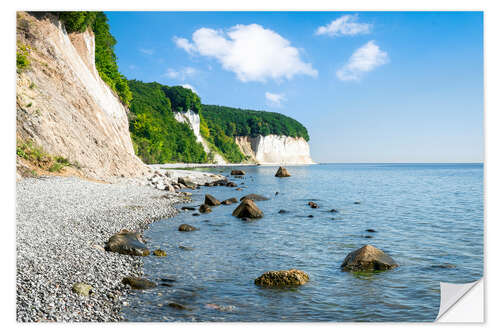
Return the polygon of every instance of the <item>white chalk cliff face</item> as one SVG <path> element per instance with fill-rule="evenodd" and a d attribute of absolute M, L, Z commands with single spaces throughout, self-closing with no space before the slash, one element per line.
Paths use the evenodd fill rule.
<path fill-rule="evenodd" d="M 93 178 L 102 179 L 112 176 L 138 176 L 146 172 L 147 167 L 135 156 L 129 130 L 127 115 L 128 110 L 122 105 L 117 96 L 101 79 L 95 67 L 94 58 L 95 47 L 93 34 L 89 31 L 68 35 L 61 23 L 52 14 L 39 17 L 20 11 L 17 23 L 17 44 L 28 46 L 30 65 L 28 69 L 17 75 L 16 99 L 17 119 L 17 138 L 23 140 L 32 140 L 50 154 L 62 156 L 80 164 L 85 175 Z"/>
<path fill-rule="evenodd" d="M 310 156 L 309 146 L 306 140 L 302 138 L 296 138 L 285 136 L 270 135 L 266 136 L 259 136 L 255 137 L 241 136 L 235 138 L 237 144 L 244 155 L 249 156 L 256 162 L 262 164 L 314 164 L 314 163 Z"/>
<path fill-rule="evenodd" d="M 199 141 L 203 146 L 204 150 L 207 154 L 211 152 L 210 148 L 207 143 L 205 139 L 201 136 L 200 129 L 200 118 L 198 114 L 191 110 L 184 112 L 174 112 L 175 119 L 179 122 L 185 122 L 191 127 L 198 143 Z M 216 164 L 227 164 L 226 160 L 219 154 L 213 151 L 213 159 Z"/>

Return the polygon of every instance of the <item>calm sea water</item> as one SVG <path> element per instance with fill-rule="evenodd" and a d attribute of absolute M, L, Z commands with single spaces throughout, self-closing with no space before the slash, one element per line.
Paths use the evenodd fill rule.
<path fill-rule="evenodd" d="M 288 167 L 292 178 L 274 178 L 276 167 L 245 167 L 247 174 L 243 179 L 230 178 L 245 187 L 243 191 L 225 187 L 204 187 L 193 194 L 193 206 L 202 203 L 205 193 L 210 193 L 220 200 L 252 193 L 268 196 L 271 200 L 257 203 L 264 213 L 264 218 L 251 222 L 244 222 L 230 215 L 237 205 L 215 207 L 212 213 L 193 216 L 191 211 L 179 213 L 176 217 L 152 224 L 145 234 L 150 249 L 161 248 L 167 250 L 168 257 L 144 257 L 144 270 L 147 278 L 161 283 L 161 278 L 175 279 L 170 285 L 133 293 L 128 300 L 130 305 L 124 308 L 124 316 L 131 321 L 433 321 L 438 314 L 440 299 L 440 282 L 467 283 L 481 278 L 483 273 L 483 164 L 328 164 L 322 165 Z M 376 246 L 392 256 L 400 265 L 397 269 L 375 274 L 355 274 L 341 271 L 340 266 L 346 254 L 366 244 Z M 265 271 L 299 268 L 309 274 L 311 282 L 294 289 L 266 289 L 255 285 L 253 281 Z M 194 232 L 178 232 L 177 227 L 185 222 L 201 229 Z M 170 301 L 186 306 L 189 310 L 181 310 L 166 306 Z M 306 203 L 311 200 L 319 203 L 319 208 L 311 209 Z M 224 174 L 229 174 L 230 169 L 215 169 Z M 180 249 L 180 245 L 191 248 L 191 252 Z M 280 209 L 288 210 L 288 214 L 277 214 Z M 365 232 L 367 228 L 376 229 L 375 233 Z M 329 212 L 334 207 L 339 213 Z"/>

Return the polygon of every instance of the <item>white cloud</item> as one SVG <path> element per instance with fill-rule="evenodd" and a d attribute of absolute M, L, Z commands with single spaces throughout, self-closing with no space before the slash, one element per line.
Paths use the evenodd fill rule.
<path fill-rule="evenodd" d="M 176 79 L 185 80 L 185 79 L 194 75 L 197 74 L 197 70 L 195 68 L 189 67 L 185 67 L 178 70 L 176 70 L 172 68 L 168 68 L 164 75 L 165 76 L 172 79 Z"/>
<path fill-rule="evenodd" d="M 182 84 L 181 86 L 187 89 L 188 89 L 192 90 L 194 93 L 198 93 L 197 92 L 194 87 L 189 84 Z"/>
<path fill-rule="evenodd" d="M 154 53 L 154 49 L 146 49 L 143 48 L 139 49 L 140 52 L 148 55 L 153 55 Z"/>
<path fill-rule="evenodd" d="M 282 106 L 282 102 L 286 101 L 285 95 L 284 94 L 280 94 L 267 92 L 265 94 L 266 101 L 269 106 L 281 107 Z"/>
<path fill-rule="evenodd" d="M 315 33 L 317 35 L 321 35 L 325 34 L 331 36 L 341 36 L 343 35 L 352 36 L 360 34 L 366 34 L 370 33 L 372 28 L 372 24 L 364 23 L 357 23 L 358 17 L 357 15 L 344 15 L 339 18 L 324 26 L 318 28 Z"/>
<path fill-rule="evenodd" d="M 215 30 L 207 28 L 200 28 L 193 33 L 191 42 L 184 38 L 173 38 L 176 45 L 190 53 L 196 53 L 203 56 L 214 58 L 220 63 L 225 70 L 234 72 L 239 80 L 244 82 L 253 81 L 264 82 L 269 79 L 279 80 L 283 78 L 290 79 L 301 74 L 316 77 L 318 73 L 310 63 L 302 62 L 298 49 L 291 46 L 289 41 L 273 31 L 256 24 L 236 25 L 225 32 L 220 30 Z"/>
<path fill-rule="evenodd" d="M 378 45 L 377 46 L 373 40 L 367 43 L 355 51 L 344 66 L 336 72 L 338 78 L 343 81 L 359 80 L 364 73 L 369 72 L 380 66 L 389 62 L 388 54 L 380 49 Z"/>
<path fill-rule="evenodd" d="M 180 48 L 184 49 L 187 52 L 191 54 L 194 50 L 195 49 L 194 45 L 190 43 L 187 39 L 184 38 L 174 37 L 173 40 L 176 45 Z"/>

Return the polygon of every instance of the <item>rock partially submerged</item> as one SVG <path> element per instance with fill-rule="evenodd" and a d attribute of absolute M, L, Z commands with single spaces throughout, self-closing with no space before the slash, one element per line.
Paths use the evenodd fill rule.
<path fill-rule="evenodd" d="M 184 232 L 188 232 L 197 230 L 199 229 L 195 227 L 188 224 L 181 224 L 178 229 L 179 231 Z"/>
<path fill-rule="evenodd" d="M 136 289 L 141 290 L 154 288 L 158 285 L 157 284 L 153 282 L 143 278 L 129 277 L 125 277 L 122 279 L 122 283 L 126 285 L 129 285 L 132 289 Z"/>
<path fill-rule="evenodd" d="M 294 269 L 289 269 L 291 270 L 271 271 L 267 272 L 261 275 L 259 278 L 255 279 L 255 284 L 266 287 L 282 287 L 297 286 L 302 285 L 308 282 L 309 278 L 308 274 L 300 270 Z"/>
<path fill-rule="evenodd" d="M 202 204 L 199 208 L 199 211 L 202 213 L 208 213 L 212 211 L 210 206 L 206 204 Z"/>
<path fill-rule="evenodd" d="M 242 170 L 235 169 L 231 171 L 231 175 L 245 175 L 245 172 Z"/>
<path fill-rule="evenodd" d="M 354 251 L 348 254 L 342 263 L 341 268 L 346 271 L 379 271 L 391 269 L 397 267 L 398 265 L 392 258 L 381 250 L 373 246 L 369 245 L 366 245 L 361 248 Z"/>
<path fill-rule="evenodd" d="M 291 175 L 286 168 L 280 166 L 275 175 L 275 177 L 290 177 Z"/>
<path fill-rule="evenodd" d="M 154 257 L 155 256 L 160 256 L 162 257 L 167 255 L 166 252 L 166 251 L 159 249 L 155 250 L 153 252 Z"/>
<path fill-rule="evenodd" d="M 249 199 L 253 201 L 265 201 L 270 199 L 264 196 L 252 193 L 253 194 L 249 194 L 240 198 L 240 201 L 242 201 L 246 199 Z"/>
<path fill-rule="evenodd" d="M 312 201 L 309 201 L 308 204 L 311 208 L 317 208 L 319 207 L 318 204 Z"/>
<path fill-rule="evenodd" d="M 148 256 L 150 253 L 146 246 L 141 240 L 140 234 L 136 232 L 130 232 L 124 229 L 118 233 L 112 236 L 105 245 L 105 250 L 107 251 L 114 252 L 126 255 L 141 256 Z"/>
<path fill-rule="evenodd" d="M 238 201 L 237 198 L 232 197 L 232 198 L 227 199 L 223 201 L 222 202 L 223 205 L 229 205 L 235 203 L 239 202 Z"/>
<path fill-rule="evenodd" d="M 180 310 L 189 310 L 189 308 L 188 308 L 183 305 L 177 303 L 171 302 L 167 304 L 169 305 L 167 306 Z"/>
<path fill-rule="evenodd" d="M 232 215 L 237 217 L 240 218 L 259 218 L 263 217 L 263 213 L 251 199 L 244 199 L 240 204 L 233 212 Z"/>
<path fill-rule="evenodd" d="M 206 194 L 205 196 L 205 200 L 204 204 L 210 206 L 217 206 L 221 204 L 221 202 L 211 195 L 210 194 Z"/>

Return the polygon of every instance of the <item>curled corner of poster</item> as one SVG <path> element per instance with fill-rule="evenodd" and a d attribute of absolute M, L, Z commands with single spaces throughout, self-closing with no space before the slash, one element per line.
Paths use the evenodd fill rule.
<path fill-rule="evenodd" d="M 439 313 L 435 321 L 438 322 L 461 323 L 484 323 L 484 278 L 471 283 L 461 284 L 456 284 L 440 282 L 440 288 L 441 296 Z"/>

